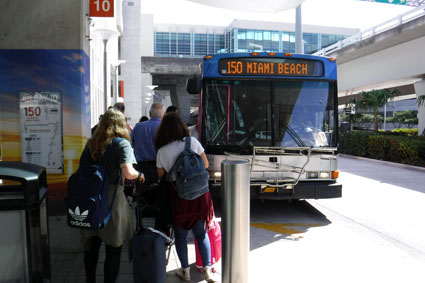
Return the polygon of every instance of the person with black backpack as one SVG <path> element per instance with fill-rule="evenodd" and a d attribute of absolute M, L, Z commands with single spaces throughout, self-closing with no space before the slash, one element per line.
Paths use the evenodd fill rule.
<path fill-rule="evenodd" d="M 124 243 L 129 247 L 134 233 L 132 219 L 131 210 L 124 194 L 122 180 L 124 179 L 144 181 L 144 175 L 135 170 L 133 166 L 136 162 L 130 142 L 130 138 L 125 117 L 119 110 L 113 108 L 106 111 L 99 123 L 98 127 L 91 138 L 88 141 L 80 159 L 80 167 L 85 164 L 95 163 L 101 161 L 106 170 L 106 179 L 108 183 L 109 199 L 109 203 L 112 215 L 106 226 L 100 229 L 81 229 L 81 240 L 84 250 L 84 260 L 86 276 L 86 282 L 96 282 L 96 268 L 99 256 L 99 250 L 103 241 L 105 243 L 106 255 L 104 266 L 104 282 L 116 282 L 120 267 L 121 248 Z"/>
<path fill-rule="evenodd" d="M 189 131 L 186 125 L 177 113 L 168 113 L 164 117 L 156 133 L 155 140 L 155 144 L 158 149 L 156 163 L 158 175 L 163 183 L 166 179 L 170 186 L 170 197 L 171 203 L 172 221 L 175 237 L 175 243 L 178 257 L 180 261 L 182 268 L 176 271 L 176 275 L 181 279 L 186 282 L 190 281 L 190 269 L 188 261 L 187 240 L 188 231 L 192 230 L 198 244 L 203 264 L 204 277 L 207 282 L 215 282 L 214 276 L 211 269 L 211 249 L 207 231 L 210 224 L 214 216 L 214 210 L 211 195 L 208 189 L 208 173 L 206 169 L 209 165 L 206 155 L 202 146 L 196 138 L 189 136 Z"/>

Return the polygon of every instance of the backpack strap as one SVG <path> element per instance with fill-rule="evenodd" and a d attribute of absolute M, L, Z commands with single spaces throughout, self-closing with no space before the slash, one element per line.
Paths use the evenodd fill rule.
<path fill-rule="evenodd" d="M 111 143 L 107 146 L 105 151 L 103 155 L 99 160 L 98 163 L 101 165 L 105 166 L 105 165 L 108 155 L 110 155 L 112 151 L 114 146 L 120 143 L 123 139 L 124 138 L 118 137 L 116 138 L 114 138 Z"/>
<path fill-rule="evenodd" d="M 185 150 L 187 150 L 191 148 L 191 137 L 189 136 L 185 138 Z"/>
<path fill-rule="evenodd" d="M 174 163 L 169 172 L 167 172 L 166 176 L 166 180 L 169 182 L 174 182 L 176 179 L 176 163 L 175 165 Z M 191 141 L 191 137 L 189 136 L 187 137 L 185 137 L 185 147 L 183 151 L 190 150 Z"/>
<path fill-rule="evenodd" d="M 124 139 L 120 137 L 117 137 L 112 140 L 111 144 L 108 145 L 103 155 L 99 161 L 99 165 L 100 163 L 102 166 L 106 166 L 105 165 L 108 155 L 110 155 L 114 146 L 118 144 Z M 110 208 L 112 209 L 118 189 L 118 185 L 121 179 L 121 169 L 118 177 L 117 184 L 117 188 L 116 188 L 112 199 Z"/>

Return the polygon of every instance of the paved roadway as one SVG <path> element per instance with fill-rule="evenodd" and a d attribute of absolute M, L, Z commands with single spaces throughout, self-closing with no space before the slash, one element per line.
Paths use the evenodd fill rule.
<path fill-rule="evenodd" d="M 249 267 L 249 283 L 288 282 L 312 283 L 397 282 L 425 282 L 423 271 L 425 267 L 425 170 L 370 160 L 341 156 L 338 163 L 341 172 L 339 181 L 343 184 L 343 197 L 338 199 L 298 201 L 289 202 L 283 201 L 251 201 L 251 219 Z M 81 253 L 67 253 L 54 251 L 52 253 L 52 270 L 53 282 L 84 282 Z M 180 282 L 173 274 L 179 264 L 173 249 L 167 270 L 167 283 Z M 65 235 L 57 223 L 64 220 L 57 218 L 50 218 L 52 240 L 58 248 L 58 235 Z M 131 267 L 124 255 L 119 282 L 132 282 Z M 192 282 L 205 282 L 192 265 Z M 193 244 L 189 244 L 190 260 L 194 262 Z M 102 266 L 100 262 L 98 269 L 100 283 Z M 220 206 L 216 204 L 216 213 L 220 217 Z"/>
<path fill-rule="evenodd" d="M 339 181 L 343 184 L 343 197 L 339 199 L 317 200 L 302 201 L 288 204 L 274 202 L 252 203 L 251 224 L 250 282 L 324 282 L 425 282 L 423 271 L 425 267 L 425 171 L 410 167 L 394 165 L 389 163 L 341 156 L 339 166 L 341 172 Z M 266 223 L 276 223 L 267 227 Z"/>

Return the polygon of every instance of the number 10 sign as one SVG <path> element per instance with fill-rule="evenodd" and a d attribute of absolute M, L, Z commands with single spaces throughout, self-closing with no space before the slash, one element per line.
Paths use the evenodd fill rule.
<path fill-rule="evenodd" d="M 114 17 L 114 0 L 90 0 L 90 17 Z"/>

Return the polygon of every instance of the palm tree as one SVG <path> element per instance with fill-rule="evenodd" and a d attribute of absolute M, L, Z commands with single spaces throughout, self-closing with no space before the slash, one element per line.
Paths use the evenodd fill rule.
<path fill-rule="evenodd" d="M 386 104 L 389 99 L 391 99 L 400 92 L 396 89 L 382 89 L 380 90 L 374 90 L 366 92 L 364 91 L 360 92 L 360 97 L 356 98 L 352 98 L 347 101 L 347 105 L 353 104 L 359 109 L 372 109 L 373 114 L 374 118 L 374 131 L 377 132 L 378 130 L 378 107 L 382 107 Z"/>
<path fill-rule="evenodd" d="M 417 102 L 418 106 L 425 106 L 425 95 L 422 95 L 417 98 Z"/>

